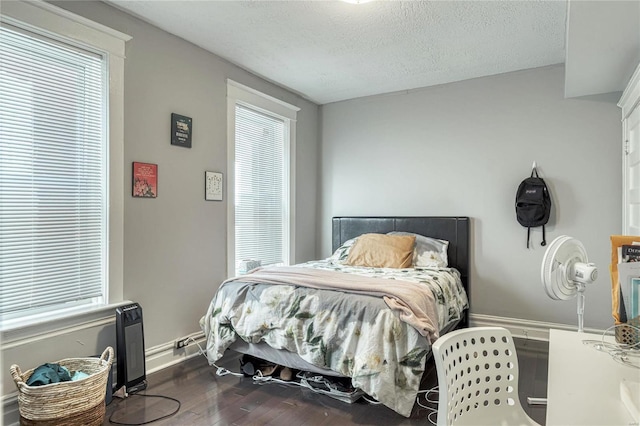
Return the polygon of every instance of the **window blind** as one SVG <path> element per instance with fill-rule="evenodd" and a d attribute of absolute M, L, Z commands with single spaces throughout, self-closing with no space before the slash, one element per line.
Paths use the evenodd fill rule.
<path fill-rule="evenodd" d="M 101 56 L 44 37 L 4 25 L 0 30 L 0 310 L 3 320 L 17 318 L 79 304 L 102 302 L 106 291 L 107 157 L 104 125 L 106 106 L 106 64 Z"/>
<path fill-rule="evenodd" d="M 285 125 L 284 121 L 241 105 L 236 105 L 235 130 L 235 252 L 236 274 L 240 262 L 247 259 L 260 260 L 262 265 L 281 264 L 285 261 L 285 239 L 286 214 L 288 210 L 285 183 Z"/>

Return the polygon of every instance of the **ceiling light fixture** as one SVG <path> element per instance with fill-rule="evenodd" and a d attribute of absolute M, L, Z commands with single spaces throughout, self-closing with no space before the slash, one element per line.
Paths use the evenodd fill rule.
<path fill-rule="evenodd" d="M 371 1 L 373 0 L 343 0 L 341 1 L 346 2 L 352 4 L 361 4 L 366 3 Z"/>

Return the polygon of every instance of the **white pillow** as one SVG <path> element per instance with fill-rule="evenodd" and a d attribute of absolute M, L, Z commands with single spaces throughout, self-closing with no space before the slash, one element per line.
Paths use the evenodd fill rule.
<path fill-rule="evenodd" d="M 389 232 L 390 235 L 414 235 L 416 238 L 416 242 L 414 250 L 413 267 L 448 267 L 448 260 L 447 253 L 449 242 L 445 240 L 436 239 L 417 234 L 405 232 L 395 232 Z"/>
<path fill-rule="evenodd" d="M 329 258 L 330 262 L 341 263 L 345 263 L 348 257 L 351 248 L 357 239 L 357 238 L 350 239 L 345 242 L 338 248 L 336 250 Z"/>

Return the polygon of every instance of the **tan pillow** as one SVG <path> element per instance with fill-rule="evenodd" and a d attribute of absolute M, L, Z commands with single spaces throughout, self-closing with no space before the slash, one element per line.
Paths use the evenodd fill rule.
<path fill-rule="evenodd" d="M 363 234 L 356 240 L 349 253 L 346 263 L 347 265 L 373 267 L 400 268 L 407 268 L 412 267 L 413 254 L 415 242 L 415 236 L 405 236 L 374 234 Z"/>

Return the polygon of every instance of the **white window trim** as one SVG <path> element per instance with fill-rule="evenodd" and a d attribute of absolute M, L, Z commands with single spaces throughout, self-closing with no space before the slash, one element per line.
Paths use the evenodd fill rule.
<path fill-rule="evenodd" d="M 226 184 L 227 192 L 227 277 L 235 276 L 235 265 L 233 253 L 235 253 L 235 123 L 235 108 L 237 104 L 260 110 L 267 115 L 276 116 L 288 122 L 289 126 L 288 139 L 288 146 L 284 149 L 287 156 L 285 160 L 289 166 L 288 175 L 286 180 L 288 185 L 289 213 L 287 234 L 285 237 L 288 243 L 288 263 L 295 263 L 295 214 L 296 206 L 295 202 L 296 148 L 296 129 L 297 113 L 300 108 L 265 94 L 227 78 L 227 137 L 228 141 L 227 150 L 227 180 Z"/>
<path fill-rule="evenodd" d="M 124 191 L 124 73 L 125 43 L 132 37 L 52 5 L 39 0 L 28 1 L 17 1 L 3 2 L 0 17 L 0 22 L 42 33 L 52 38 L 81 46 L 104 54 L 109 68 L 108 95 L 108 123 L 107 136 L 109 140 L 108 165 L 109 220 L 107 226 L 107 234 L 109 243 L 107 276 L 109 289 L 105 306 L 78 309 L 30 322 L 16 322 L 1 331 L 3 338 L 11 335 L 14 339 L 45 333 L 47 329 L 56 329 L 70 327 L 69 321 L 76 323 L 82 323 L 107 314 L 113 315 L 113 307 L 123 302 Z"/>
<path fill-rule="evenodd" d="M 630 155 L 628 155 L 629 132 L 628 127 L 631 114 L 636 108 L 640 108 L 640 64 L 638 64 L 625 89 L 617 105 L 621 108 L 622 112 L 622 185 L 623 189 L 622 194 L 622 235 L 634 235 L 631 229 L 633 221 L 631 216 L 631 203 L 629 182 L 630 178 Z"/>

